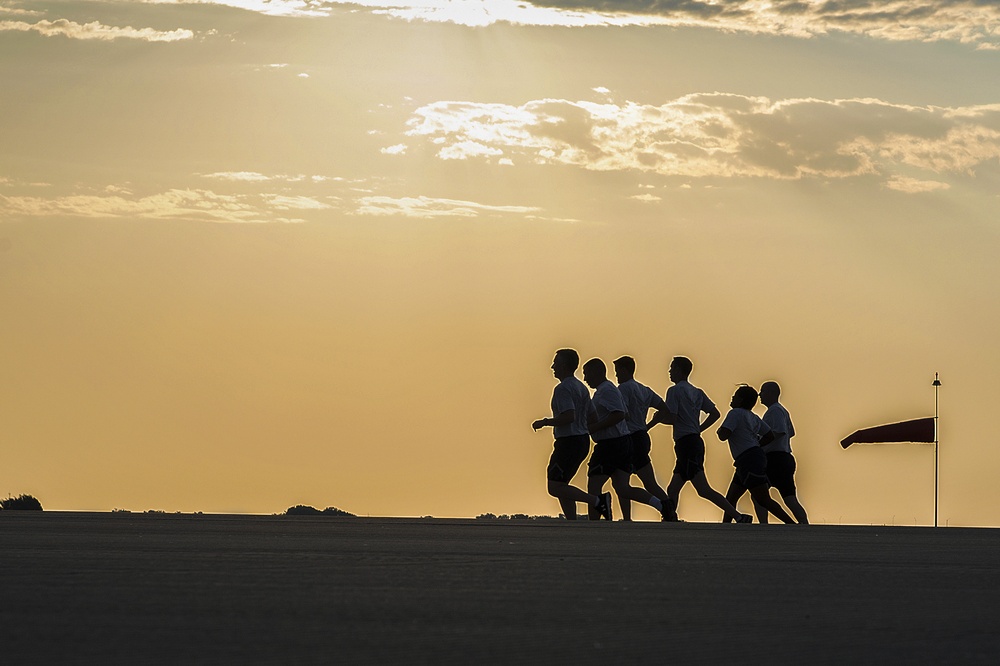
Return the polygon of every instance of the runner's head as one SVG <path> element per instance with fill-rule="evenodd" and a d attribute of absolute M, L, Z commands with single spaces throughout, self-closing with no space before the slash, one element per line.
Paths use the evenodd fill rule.
<path fill-rule="evenodd" d="M 553 373 L 557 378 L 562 379 L 573 375 L 579 366 L 579 354 L 575 349 L 559 349 L 555 354 L 552 366 Z"/>
<path fill-rule="evenodd" d="M 732 408 L 752 409 L 756 405 L 758 398 L 758 394 L 755 388 L 748 385 L 740 385 L 736 390 L 733 396 L 730 404 Z"/>
<path fill-rule="evenodd" d="M 669 376 L 672 382 L 684 381 L 688 378 L 693 368 L 693 363 L 687 357 L 677 356 L 672 359 L 669 368 Z"/>
<path fill-rule="evenodd" d="M 607 371 L 605 363 L 600 358 L 592 358 L 585 363 L 583 367 L 583 376 L 584 380 L 590 387 L 595 389 L 607 379 L 606 375 Z"/>
<path fill-rule="evenodd" d="M 767 381 L 762 384 L 760 388 L 760 397 L 762 404 L 769 406 L 777 402 L 780 395 L 780 387 L 775 381 Z"/>
<path fill-rule="evenodd" d="M 617 380 L 619 384 L 625 381 L 631 380 L 634 376 L 636 365 L 634 359 L 628 356 L 623 356 L 613 361 L 613 364 Z"/>

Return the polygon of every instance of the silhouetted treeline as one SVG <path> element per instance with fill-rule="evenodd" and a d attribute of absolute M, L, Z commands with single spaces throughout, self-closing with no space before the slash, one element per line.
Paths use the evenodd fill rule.
<path fill-rule="evenodd" d="M 347 517 L 356 517 L 355 515 L 334 507 L 328 507 L 322 510 L 317 509 L 314 507 L 306 505 L 297 505 L 287 509 L 284 515 L 306 515 L 313 516 L 317 515 Z"/>
<path fill-rule="evenodd" d="M 552 516 L 532 516 L 525 514 L 506 514 L 496 515 L 491 513 L 477 515 L 476 520 L 557 520 L 557 518 Z"/>
<path fill-rule="evenodd" d="M 42 506 L 39 500 L 32 496 L 27 494 L 23 494 L 15 497 L 13 496 L 0 500 L 0 509 L 7 510 L 24 510 L 43 511 Z"/>

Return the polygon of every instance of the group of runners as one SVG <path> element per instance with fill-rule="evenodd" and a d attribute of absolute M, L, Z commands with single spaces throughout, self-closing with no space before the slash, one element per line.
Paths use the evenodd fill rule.
<path fill-rule="evenodd" d="M 758 391 L 750 385 L 739 385 L 732 398 L 729 411 L 717 431 L 719 439 L 728 443 L 736 470 L 725 497 L 710 486 L 704 470 L 705 446 L 701 434 L 720 419 L 721 413 L 705 392 L 688 381 L 694 365 L 687 357 L 675 356 L 669 366 L 670 385 L 664 398 L 635 379 L 636 363 L 627 355 L 613 361 L 617 384 L 608 379 L 606 363 L 596 357 L 583 364 L 583 384 L 575 375 L 581 359 L 574 349 L 557 350 L 551 367 L 558 381 L 551 401 L 552 417 L 533 421 L 533 430 L 552 426 L 555 440 L 547 471 L 547 491 L 559 501 L 564 517 L 573 521 L 577 516 L 576 503 L 586 504 L 590 520 L 613 520 L 611 492 L 604 492 L 609 479 L 617 497 L 623 521 L 631 520 L 631 501 L 653 506 L 665 521 L 678 521 L 677 502 L 683 486 L 690 481 L 699 495 L 724 511 L 723 522 L 753 523 L 753 517 L 735 509 L 740 498 L 749 491 L 759 523 L 767 523 L 769 513 L 786 523 L 808 523 L 807 515 L 797 497 L 794 480 L 795 464 L 789 441 L 795 433 L 788 411 L 779 403 L 780 387 L 775 381 L 764 382 Z M 660 423 L 672 425 L 676 464 L 666 490 L 658 484 L 651 460 L 649 429 Z M 595 444 L 588 465 L 586 490 L 569 484 L 590 451 L 591 438 Z M 793 518 L 768 492 L 771 485 L 777 489 Z M 752 411 L 759 398 L 767 409 L 762 419 Z M 642 487 L 631 485 L 631 475 L 637 475 Z"/>

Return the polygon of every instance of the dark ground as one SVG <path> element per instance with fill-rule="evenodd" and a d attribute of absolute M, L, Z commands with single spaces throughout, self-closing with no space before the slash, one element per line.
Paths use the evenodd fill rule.
<path fill-rule="evenodd" d="M 360 663 L 550 664 L 747 664 L 1000 663 L 1000 530 L 884 527 L 675 524 L 251 516 L 47 513 L 0 511 L 0 656 L 5 664 Z"/>

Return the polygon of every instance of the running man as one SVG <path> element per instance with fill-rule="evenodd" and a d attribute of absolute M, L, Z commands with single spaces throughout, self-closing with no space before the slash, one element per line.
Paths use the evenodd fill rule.
<path fill-rule="evenodd" d="M 766 471 L 767 459 L 761 445 L 773 441 L 774 435 L 758 416 L 751 411 L 758 401 L 757 391 L 753 387 L 740 385 L 731 399 L 731 409 L 717 432 L 719 439 L 728 442 L 736 469 L 725 499 L 735 506 L 742 495 L 749 491 L 753 499 L 756 513 L 761 524 L 767 524 L 767 512 L 771 513 L 786 523 L 791 524 L 793 520 L 776 501 L 770 497 Z"/>
<path fill-rule="evenodd" d="M 774 435 L 774 440 L 762 447 L 767 457 L 767 474 L 770 485 L 777 489 L 785 504 L 799 524 L 808 524 L 807 514 L 797 497 L 794 476 L 796 469 L 796 462 L 791 449 L 790 440 L 796 433 L 787 409 L 778 401 L 780 394 L 780 387 L 775 381 L 768 381 L 760 386 L 760 401 L 767 408 L 762 421 L 767 425 Z"/>
<path fill-rule="evenodd" d="M 588 466 L 588 490 L 591 495 L 603 497 L 603 488 L 610 478 L 617 495 L 624 520 L 631 520 L 630 504 L 632 500 L 651 505 L 663 514 L 663 503 L 644 489 L 631 486 L 629 482 L 632 471 L 631 441 L 625 421 L 626 413 L 625 404 L 618 388 L 606 377 L 607 367 L 601 359 L 592 358 L 583 365 L 584 381 L 595 391 L 591 403 L 588 426 L 595 445 Z"/>
<path fill-rule="evenodd" d="M 657 482 L 650 456 L 651 443 L 646 423 L 650 409 L 662 410 L 665 406 L 664 401 L 650 388 L 634 380 L 636 365 L 633 357 L 623 356 L 613 362 L 619 390 L 625 403 L 626 413 L 625 421 L 631 441 L 633 473 L 638 476 L 644 488 L 668 507 L 664 520 L 677 521 L 676 512 L 671 510 L 671 504 L 666 492 Z M 630 502 L 621 503 L 623 520 L 630 520 Z"/>
<path fill-rule="evenodd" d="M 588 433 L 587 422 L 591 399 L 589 389 L 574 376 L 579 363 L 579 355 L 574 349 L 561 349 L 556 352 L 551 368 L 559 382 L 554 389 L 551 404 L 553 417 L 538 419 L 531 424 L 535 431 L 545 427 L 552 427 L 555 441 L 547 469 L 547 489 L 549 494 L 558 499 L 566 520 L 576 520 L 576 503 L 581 502 L 597 510 L 598 515 L 611 520 L 611 494 L 593 495 L 569 484 L 590 451 L 590 438 Z"/>
<path fill-rule="evenodd" d="M 742 523 L 752 522 L 752 515 L 740 513 L 719 493 L 710 486 L 704 470 L 705 448 L 701 433 L 715 423 L 721 415 L 716 406 L 701 389 L 692 385 L 688 380 L 693 368 L 692 362 L 687 357 L 679 356 L 673 358 L 669 367 L 669 377 L 673 385 L 667 390 L 665 398 L 665 409 L 655 413 L 647 427 L 651 427 L 661 422 L 672 424 L 676 462 L 671 480 L 666 490 L 669 499 L 676 510 L 680 493 L 686 483 L 690 481 L 700 496 L 721 508 L 729 519 Z M 701 413 L 706 413 L 705 421 L 701 420 Z"/>

